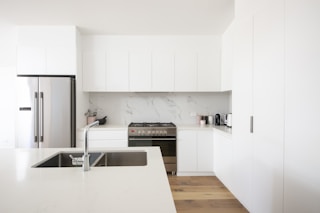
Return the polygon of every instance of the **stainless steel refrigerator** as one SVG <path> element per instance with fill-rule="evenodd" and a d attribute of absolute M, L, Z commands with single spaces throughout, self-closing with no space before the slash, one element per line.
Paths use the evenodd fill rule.
<path fill-rule="evenodd" d="M 23 148 L 52 148 L 75 147 L 75 78 L 72 76 L 17 76 L 17 100 L 18 106 L 16 131 L 16 147 Z"/>

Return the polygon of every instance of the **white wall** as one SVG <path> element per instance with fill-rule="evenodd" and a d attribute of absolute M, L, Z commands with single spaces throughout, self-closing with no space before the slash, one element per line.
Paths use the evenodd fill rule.
<path fill-rule="evenodd" d="M 231 92 L 226 92 L 222 93 L 90 93 L 90 110 L 97 110 L 98 114 L 98 119 L 104 115 L 108 115 L 108 124 L 123 124 L 127 125 L 131 122 L 173 122 L 176 124 L 196 124 L 196 119 L 195 114 L 205 114 L 228 113 L 230 109 Z"/>
<path fill-rule="evenodd" d="M 13 147 L 15 139 L 14 133 L 15 119 L 15 83 L 16 65 L 15 61 L 16 55 L 16 50 L 15 46 L 16 36 L 15 28 L 11 25 L 3 23 L 0 23 L 0 100 L 1 98 L 0 111 L 2 112 L 0 126 L 0 147 Z"/>

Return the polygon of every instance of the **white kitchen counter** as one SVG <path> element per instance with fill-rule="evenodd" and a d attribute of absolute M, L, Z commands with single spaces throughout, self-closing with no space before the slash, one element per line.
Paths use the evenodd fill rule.
<path fill-rule="evenodd" d="M 170 213 L 176 212 L 169 184 L 160 151 L 158 147 L 117 148 L 103 149 L 104 151 L 123 150 L 147 150 L 147 166 L 117 167 L 91 167 L 91 171 L 83 172 L 81 168 L 31 168 L 32 165 L 60 151 L 81 151 L 83 150 L 74 148 L 62 149 L 0 149 L 0 187 L 1 191 L 0 200 L 0 212 L 13 213 L 23 212 L 26 213 L 49 213 L 66 212 L 89 213 L 103 212 L 122 213 L 132 212 L 147 213 Z"/>
<path fill-rule="evenodd" d="M 127 130 L 128 126 L 129 125 L 115 124 L 103 124 L 105 125 L 100 125 L 92 127 L 90 130 L 101 131 L 106 131 L 111 130 L 109 131 L 116 130 Z M 85 128 L 81 128 L 82 131 Z"/>
<path fill-rule="evenodd" d="M 201 126 L 196 124 L 192 124 L 190 125 L 177 125 L 178 130 L 213 130 L 221 133 L 227 136 L 231 137 L 232 135 L 232 128 L 226 127 L 225 125 L 221 126 L 209 125 Z"/>

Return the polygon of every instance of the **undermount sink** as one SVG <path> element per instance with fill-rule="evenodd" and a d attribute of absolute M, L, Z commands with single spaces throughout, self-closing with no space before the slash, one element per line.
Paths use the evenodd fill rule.
<path fill-rule="evenodd" d="M 105 166 L 146 166 L 147 164 L 147 153 L 144 151 L 137 151 L 133 152 L 106 152 L 97 162 L 94 166 L 100 167 Z"/>
<path fill-rule="evenodd" d="M 93 152 L 89 153 L 90 155 L 89 162 L 91 167 L 120 166 L 143 166 L 147 165 L 147 152 L 143 151 L 132 151 L 124 152 L 118 151 L 116 152 Z M 34 168 L 48 168 L 71 167 L 81 167 L 81 165 L 73 165 L 71 155 L 75 158 L 82 157 L 84 152 L 60 152 L 32 166 Z"/>
<path fill-rule="evenodd" d="M 81 157 L 83 156 L 83 152 L 60 152 L 56 154 L 32 166 L 32 167 L 36 168 L 53 167 L 80 167 L 83 165 L 73 165 L 72 162 L 72 158 L 69 156 L 71 155 L 75 158 Z M 97 152 L 92 152 L 94 153 L 90 153 L 89 152 L 90 156 L 89 160 L 90 166 L 93 166 L 104 154 L 105 153 Z"/>

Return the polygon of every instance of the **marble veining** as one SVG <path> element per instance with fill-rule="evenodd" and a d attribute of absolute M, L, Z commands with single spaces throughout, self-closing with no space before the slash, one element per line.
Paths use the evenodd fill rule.
<path fill-rule="evenodd" d="M 173 122 L 177 124 L 196 124 L 196 114 L 207 115 L 213 115 L 217 113 L 227 113 L 231 111 L 230 92 L 225 92 L 221 93 L 90 93 L 90 109 L 98 112 L 98 117 L 108 116 L 108 124 L 123 124 L 127 125 L 131 122 Z"/>

